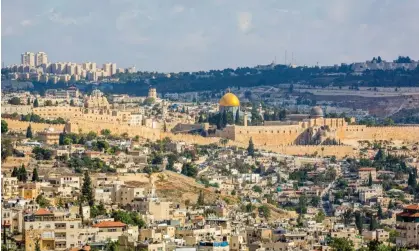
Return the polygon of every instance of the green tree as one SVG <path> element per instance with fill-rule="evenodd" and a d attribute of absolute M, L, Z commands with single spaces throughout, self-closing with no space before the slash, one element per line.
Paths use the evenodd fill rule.
<path fill-rule="evenodd" d="M 107 213 L 107 212 L 103 203 L 101 201 L 99 204 L 92 207 L 91 206 L 91 210 L 90 213 L 92 218 L 96 217 L 100 215 L 106 215 Z"/>
<path fill-rule="evenodd" d="M 384 162 L 386 159 L 386 155 L 383 149 L 381 148 L 380 148 L 374 158 L 374 160 Z"/>
<path fill-rule="evenodd" d="M 255 153 L 254 145 L 253 143 L 252 136 L 249 141 L 249 144 L 247 149 L 248 155 L 254 157 Z"/>
<path fill-rule="evenodd" d="M 19 97 L 15 97 L 11 98 L 8 102 L 9 104 L 14 105 L 20 105 L 21 103 L 21 101 Z"/>
<path fill-rule="evenodd" d="M 201 206 L 205 204 L 205 201 L 203 191 L 201 190 L 198 196 L 197 203 L 197 205 Z"/>
<path fill-rule="evenodd" d="M 2 139 L 1 142 L 1 160 L 2 162 L 6 160 L 6 158 L 13 155 L 13 147 L 12 143 L 10 139 Z"/>
<path fill-rule="evenodd" d="M 354 251 L 354 245 L 352 241 L 346 238 L 332 238 L 332 240 L 330 244 L 328 245 L 330 246 L 332 251 Z"/>
<path fill-rule="evenodd" d="M 29 123 L 29 125 L 26 132 L 26 138 L 32 138 L 33 136 L 31 125 Z"/>
<path fill-rule="evenodd" d="M 7 133 L 8 131 L 8 125 L 6 121 L 5 120 L 1 120 L 1 133 L 4 134 L 2 133 Z"/>
<path fill-rule="evenodd" d="M 35 242 L 35 251 L 41 251 L 40 244 L 39 243 L 39 239 L 37 238 Z"/>
<path fill-rule="evenodd" d="M 359 234 L 362 234 L 363 230 L 364 221 L 364 217 L 361 212 L 357 211 L 356 213 L 355 211 L 355 223 L 357 228 L 359 232 Z"/>
<path fill-rule="evenodd" d="M 97 138 L 97 133 L 96 133 L 92 131 L 90 131 L 86 136 L 86 140 L 90 141 Z"/>
<path fill-rule="evenodd" d="M 32 176 L 32 182 L 36 182 L 40 180 L 39 179 L 37 168 L 34 168 Z"/>
<path fill-rule="evenodd" d="M 252 189 L 254 192 L 261 193 L 262 193 L 262 188 L 260 186 L 255 185 L 255 187 L 254 185 Z"/>
<path fill-rule="evenodd" d="M 319 211 L 316 215 L 315 217 L 315 221 L 318 223 L 322 223 L 324 220 L 326 216 L 325 215 L 323 211 Z"/>
<path fill-rule="evenodd" d="M 182 174 L 189 177 L 196 177 L 196 176 L 198 172 L 197 168 L 190 163 L 184 163 L 182 167 L 181 174 Z"/>
<path fill-rule="evenodd" d="M 26 169 L 24 165 L 22 163 L 22 165 L 18 171 L 17 179 L 22 182 L 26 183 L 28 179 L 28 177 Z"/>
<path fill-rule="evenodd" d="M 143 102 L 143 105 L 147 106 L 151 106 L 155 101 L 155 99 L 151 97 L 146 98 Z"/>
<path fill-rule="evenodd" d="M 265 218 L 269 218 L 271 214 L 270 215 L 270 210 L 268 206 L 264 205 L 260 206 L 258 209 L 259 213 L 263 215 Z"/>
<path fill-rule="evenodd" d="M 14 166 L 12 173 L 11 172 L 11 177 L 17 177 L 18 173 L 18 169 L 15 167 Z"/>
<path fill-rule="evenodd" d="M 36 98 L 33 104 L 33 107 L 36 107 L 34 108 L 39 107 L 39 102 L 37 98 Z"/>
<path fill-rule="evenodd" d="M 378 223 L 376 217 L 372 216 L 370 221 L 369 230 L 372 231 L 377 229 L 378 227 Z"/>
<path fill-rule="evenodd" d="M 381 205 L 379 203 L 377 211 L 377 215 L 380 220 L 384 218 L 384 217 Z"/>
<path fill-rule="evenodd" d="M 409 171 L 408 178 L 408 185 L 414 189 L 416 189 L 417 184 L 416 179 L 417 175 L 416 173 L 416 169 L 414 170 Z"/>
<path fill-rule="evenodd" d="M 310 204 L 314 207 L 318 207 L 320 202 L 320 198 L 319 196 L 315 196 L 311 198 Z"/>
<path fill-rule="evenodd" d="M 249 213 L 252 212 L 253 212 L 254 208 L 253 204 L 252 203 L 248 203 L 247 205 L 246 203 L 245 210 L 245 211 Z"/>
<path fill-rule="evenodd" d="M 94 206 L 94 197 L 92 183 L 91 179 L 88 172 L 86 171 L 85 170 L 84 176 L 82 188 L 82 201 L 87 201 L 90 207 Z"/>
<path fill-rule="evenodd" d="M 128 212 L 119 210 L 117 211 L 113 211 L 111 216 L 117 221 L 120 221 L 126 224 L 137 226 L 140 228 L 146 226 L 146 223 L 140 218 L 138 213 L 136 212 Z"/>
<path fill-rule="evenodd" d="M 299 214 L 306 214 L 307 212 L 307 199 L 305 195 L 301 195 L 299 198 L 299 202 L 298 206 L 297 211 Z"/>
<path fill-rule="evenodd" d="M 239 109 L 237 109 L 235 116 L 235 123 L 236 125 L 240 125 L 240 118 Z"/>
<path fill-rule="evenodd" d="M 52 100 L 46 100 L 44 104 L 44 106 L 53 106 Z"/>
<path fill-rule="evenodd" d="M 223 125 L 222 123 L 222 128 L 225 128 L 228 123 L 227 113 L 225 109 L 222 114 L 222 119 Z"/>
<path fill-rule="evenodd" d="M 48 207 L 50 206 L 50 202 L 45 198 L 44 197 L 42 194 L 39 194 L 35 200 L 38 205 L 42 208 Z"/>
<path fill-rule="evenodd" d="M 108 136 L 112 135 L 111 134 L 111 131 L 108 129 L 102 129 L 101 131 L 101 135 Z"/>
<path fill-rule="evenodd" d="M 70 101 L 70 106 L 75 106 L 74 100 L 72 98 Z"/>

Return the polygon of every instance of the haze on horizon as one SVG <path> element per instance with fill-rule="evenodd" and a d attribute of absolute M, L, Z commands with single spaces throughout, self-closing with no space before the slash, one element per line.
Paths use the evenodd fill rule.
<path fill-rule="evenodd" d="M 46 0 L 40 1 L 24 0 L 2 1 L 2 60 L 6 65 L 20 63 L 20 53 L 27 51 L 45 51 L 52 62 L 80 62 L 91 61 L 100 64 L 107 62 L 116 62 L 118 67 L 128 67 L 134 65 L 140 70 L 171 72 L 204 70 L 242 67 L 269 63 L 276 58 L 277 63 L 284 64 L 284 51 L 288 50 L 288 63 L 293 51 L 296 65 L 331 65 L 343 62 L 359 62 L 378 56 L 389 61 L 400 55 L 409 56 L 414 60 L 419 60 L 419 1 L 365 0 L 307 1 L 289 0 L 283 1 L 219 0 L 197 1 L 193 0 L 175 1 L 153 0 L 148 1 L 128 0 L 96 0 L 84 1 L 80 0 L 66 1 Z"/>

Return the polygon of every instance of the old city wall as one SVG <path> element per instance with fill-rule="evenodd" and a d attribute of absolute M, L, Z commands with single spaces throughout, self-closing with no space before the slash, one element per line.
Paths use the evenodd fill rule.
<path fill-rule="evenodd" d="M 371 141 L 378 140 L 386 140 L 390 141 L 397 140 L 408 142 L 419 142 L 419 126 L 393 126 L 373 127 L 369 127 L 362 125 L 350 125 L 345 128 L 343 140 L 367 140 Z"/>
<path fill-rule="evenodd" d="M 64 124 L 56 124 L 38 123 L 23 121 L 14 120 L 8 119 L 2 119 L 7 122 L 9 130 L 11 131 L 20 132 L 26 132 L 27 129 L 30 123 L 33 132 L 37 132 L 42 131 L 47 128 L 53 128 L 57 131 L 63 131 L 64 127 Z"/>
<path fill-rule="evenodd" d="M 197 135 L 183 134 L 179 134 L 167 133 L 161 132 L 162 138 L 167 137 L 168 137 L 175 141 L 183 141 L 192 144 L 205 145 L 215 143 L 219 143 L 219 142 L 221 138 L 217 137 L 204 137 Z M 233 144 L 235 143 L 233 142 L 229 142 Z"/>
<path fill-rule="evenodd" d="M 70 119 L 76 117 L 81 117 L 83 114 L 83 108 L 79 107 L 61 106 L 48 106 L 44 107 L 41 107 L 33 108 L 33 113 L 43 118 L 51 118 L 55 119 L 60 117 L 64 119 Z"/>
<path fill-rule="evenodd" d="M 306 130 L 298 125 L 285 125 L 283 126 L 250 126 L 246 127 L 242 126 L 234 126 L 234 136 L 229 138 L 242 143 L 248 143 L 251 137 L 255 145 L 277 146 L 282 145 L 289 145 L 296 144 L 303 136 L 303 132 Z"/>
<path fill-rule="evenodd" d="M 341 145 L 292 145 L 290 146 L 276 146 L 278 147 L 270 146 L 256 146 L 256 148 L 264 149 L 264 150 L 282 153 L 288 155 L 295 155 L 299 156 L 308 155 L 312 155 L 316 154 L 318 156 L 335 156 L 338 158 L 343 158 L 347 156 L 350 157 L 358 157 L 358 151 L 351 146 Z"/>
<path fill-rule="evenodd" d="M 143 126 L 132 126 L 124 124 L 115 123 L 107 122 L 103 122 L 89 121 L 81 119 L 72 119 L 70 123 L 69 122 L 67 127 L 70 132 L 77 133 L 81 132 L 82 133 L 87 133 L 91 131 L 98 133 L 104 129 L 109 129 L 112 134 L 120 135 L 126 133 L 131 137 L 139 136 L 148 139 L 152 140 L 156 140 L 161 137 L 160 133 L 161 133 L 160 129 L 155 129 Z"/>

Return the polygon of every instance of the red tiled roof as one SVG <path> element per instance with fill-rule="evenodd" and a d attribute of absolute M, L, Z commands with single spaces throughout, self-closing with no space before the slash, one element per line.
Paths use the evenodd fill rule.
<path fill-rule="evenodd" d="M 37 210 L 34 214 L 35 215 L 49 215 L 53 213 L 44 208 L 41 208 Z"/>
<path fill-rule="evenodd" d="M 99 223 L 98 223 L 94 225 L 93 226 L 93 227 L 102 228 L 120 227 L 124 227 L 127 225 L 119 221 L 104 221 Z"/>
<path fill-rule="evenodd" d="M 419 210 L 419 204 L 414 204 L 406 206 L 405 205 L 404 209 L 415 210 Z"/>

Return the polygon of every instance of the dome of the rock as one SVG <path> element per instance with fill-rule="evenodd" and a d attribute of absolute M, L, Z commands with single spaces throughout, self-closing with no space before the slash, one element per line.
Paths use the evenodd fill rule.
<path fill-rule="evenodd" d="M 240 106 L 240 102 L 237 96 L 232 93 L 228 92 L 220 99 L 219 104 L 220 106 L 227 107 L 236 107 Z"/>

